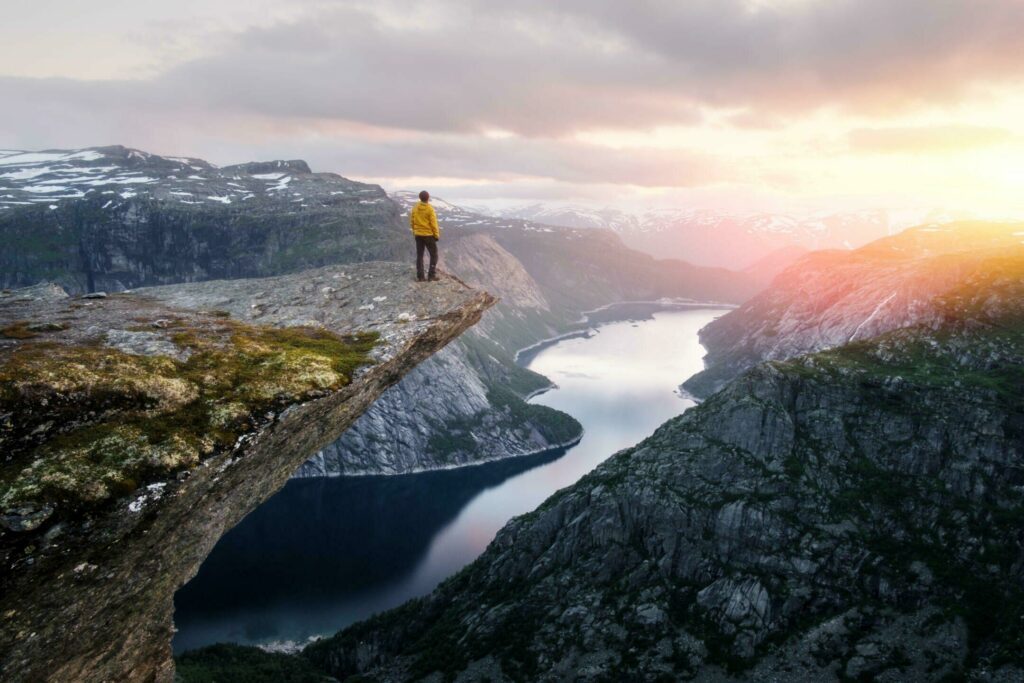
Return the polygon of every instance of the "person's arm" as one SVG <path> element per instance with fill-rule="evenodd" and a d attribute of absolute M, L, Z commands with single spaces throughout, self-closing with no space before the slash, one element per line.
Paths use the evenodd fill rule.
<path fill-rule="evenodd" d="M 415 207 L 410 208 L 410 217 L 409 219 L 410 229 L 415 235 L 415 220 L 414 216 L 415 212 Z"/>
<path fill-rule="evenodd" d="M 433 230 L 434 235 L 435 239 L 440 240 L 440 232 L 436 214 L 436 212 L 431 206 L 430 217 L 430 223 Z"/>

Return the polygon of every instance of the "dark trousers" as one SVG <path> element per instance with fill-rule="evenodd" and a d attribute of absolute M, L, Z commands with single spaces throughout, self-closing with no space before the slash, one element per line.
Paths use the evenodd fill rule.
<path fill-rule="evenodd" d="M 417 275 L 418 279 L 424 279 L 424 250 L 428 251 L 430 256 L 429 267 L 429 277 L 435 276 L 438 258 L 437 239 L 432 236 L 419 236 L 415 236 L 417 258 L 416 262 L 417 268 Z"/>

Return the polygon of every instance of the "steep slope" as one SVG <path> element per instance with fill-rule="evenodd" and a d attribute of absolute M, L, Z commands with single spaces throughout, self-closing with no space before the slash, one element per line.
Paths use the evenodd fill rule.
<path fill-rule="evenodd" d="M 395 258 L 405 244 L 406 233 L 397 207 L 378 186 L 354 182 L 331 173 L 312 173 L 304 161 L 257 162 L 219 168 L 199 159 L 167 158 L 117 146 L 40 152 L 0 153 L 0 287 L 19 287 L 50 279 L 72 292 L 117 291 L 133 287 L 216 278 L 259 277 L 336 263 Z"/>
<path fill-rule="evenodd" d="M 957 223 L 914 228 L 850 252 L 817 252 L 802 258 L 776 278 L 768 289 L 701 330 L 701 341 L 708 350 L 705 370 L 684 382 L 684 388 L 696 396 L 706 396 L 743 371 L 764 359 L 783 359 L 865 338 L 935 316 L 935 299 L 980 269 L 991 254 L 1019 247 L 1024 238 L 1024 224 L 980 223 Z"/>
<path fill-rule="evenodd" d="M 740 302 L 754 295 L 760 288 L 756 279 L 746 274 L 717 267 L 696 266 L 686 261 L 653 257 L 636 250 L 628 238 L 622 238 L 610 230 L 562 228 L 527 220 L 486 216 L 433 198 L 441 226 L 457 234 L 486 233 L 518 260 L 541 288 L 553 312 L 560 314 L 571 311 L 570 317 L 578 316 L 579 312 L 617 301 L 656 299 L 662 297 L 679 297 L 705 301 Z M 406 206 L 415 199 L 407 193 L 396 193 L 395 198 Z"/>
<path fill-rule="evenodd" d="M 498 220 L 434 199 L 442 228 L 441 265 L 469 283 L 497 295 L 501 300 L 469 334 L 424 364 L 386 394 L 338 442 L 318 453 L 296 476 L 380 473 L 392 474 L 480 462 L 534 453 L 571 444 L 581 437 L 581 426 L 565 413 L 525 403 L 524 398 L 551 385 L 547 379 L 517 366 L 513 358 L 518 350 L 577 326 L 584 311 L 618 301 L 659 299 L 663 297 L 739 301 L 755 291 L 754 278 L 721 269 L 695 267 L 685 263 L 660 261 L 626 248 L 613 233 L 601 230 L 584 231 L 557 229 L 530 222 Z M 417 198 L 400 193 L 396 198 L 407 206 Z"/>
<path fill-rule="evenodd" d="M 216 281 L 145 289 L 133 294 L 71 299 L 52 285 L 0 295 L 0 444 L 5 458 L 0 484 L 0 652 L 0 678 L 7 680 L 171 681 L 172 594 L 194 574 L 219 537 L 278 489 L 309 455 L 337 438 L 385 389 L 480 319 L 495 299 L 448 277 L 426 290 L 409 281 L 404 265 L 373 263 L 327 268 L 263 280 Z"/>
<path fill-rule="evenodd" d="M 1024 250 L 1011 257 L 995 257 L 935 304 L 932 321 L 792 361 L 763 363 L 636 446 L 614 456 L 581 481 L 555 495 L 534 512 L 509 522 L 481 558 L 431 594 L 307 648 L 307 659 L 340 678 L 363 671 L 378 680 L 414 680 L 436 671 L 465 680 L 768 680 L 783 681 L 992 679 L 1017 681 L 1024 672 L 1019 622 L 1024 609 L 1024 492 Z"/>
<path fill-rule="evenodd" d="M 520 263 L 486 234 L 458 234 L 445 240 L 442 265 L 459 273 L 470 285 L 499 296 L 499 304 L 489 310 L 475 328 L 411 372 L 397 385 L 388 390 L 337 442 L 319 452 L 295 474 L 299 477 L 378 473 L 395 474 L 484 462 L 549 450 L 576 442 L 582 434 L 582 427 L 571 416 L 545 406 L 526 404 L 524 398 L 551 385 L 547 378 L 517 366 L 505 345 L 525 345 L 554 332 L 544 295 Z"/>

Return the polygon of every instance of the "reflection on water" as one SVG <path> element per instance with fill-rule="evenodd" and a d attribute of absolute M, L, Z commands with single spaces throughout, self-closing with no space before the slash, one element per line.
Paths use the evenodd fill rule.
<path fill-rule="evenodd" d="M 560 387 L 532 400 L 571 413 L 587 430 L 581 443 L 569 450 L 454 470 L 388 477 L 349 477 L 294 480 L 223 537 L 193 580 L 176 595 L 176 652 L 219 641 L 258 643 L 301 640 L 328 633 L 428 591 L 480 554 L 507 519 L 535 508 L 556 490 L 572 484 L 611 454 L 644 438 L 663 422 L 694 404 L 674 393 L 679 382 L 703 368 L 697 330 L 725 311 L 718 308 L 657 312 L 649 321 L 609 323 L 589 338 L 567 339 L 537 353 L 528 366 L 552 379 Z"/>

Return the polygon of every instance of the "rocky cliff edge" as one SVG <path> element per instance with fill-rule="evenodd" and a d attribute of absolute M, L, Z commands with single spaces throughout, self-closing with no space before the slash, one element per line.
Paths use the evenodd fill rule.
<path fill-rule="evenodd" d="M 0 293 L 0 449 L 5 454 L 0 484 L 0 596 L 0 678 L 7 680 L 94 680 L 143 681 L 172 679 L 173 593 L 194 574 L 219 537 L 277 490 L 309 455 L 335 440 L 390 385 L 478 321 L 496 299 L 451 277 L 429 285 L 412 282 L 407 268 L 395 264 L 373 263 L 325 268 L 275 278 L 210 282 L 145 289 L 118 295 L 68 298 L 59 287 L 48 285 Z"/>

